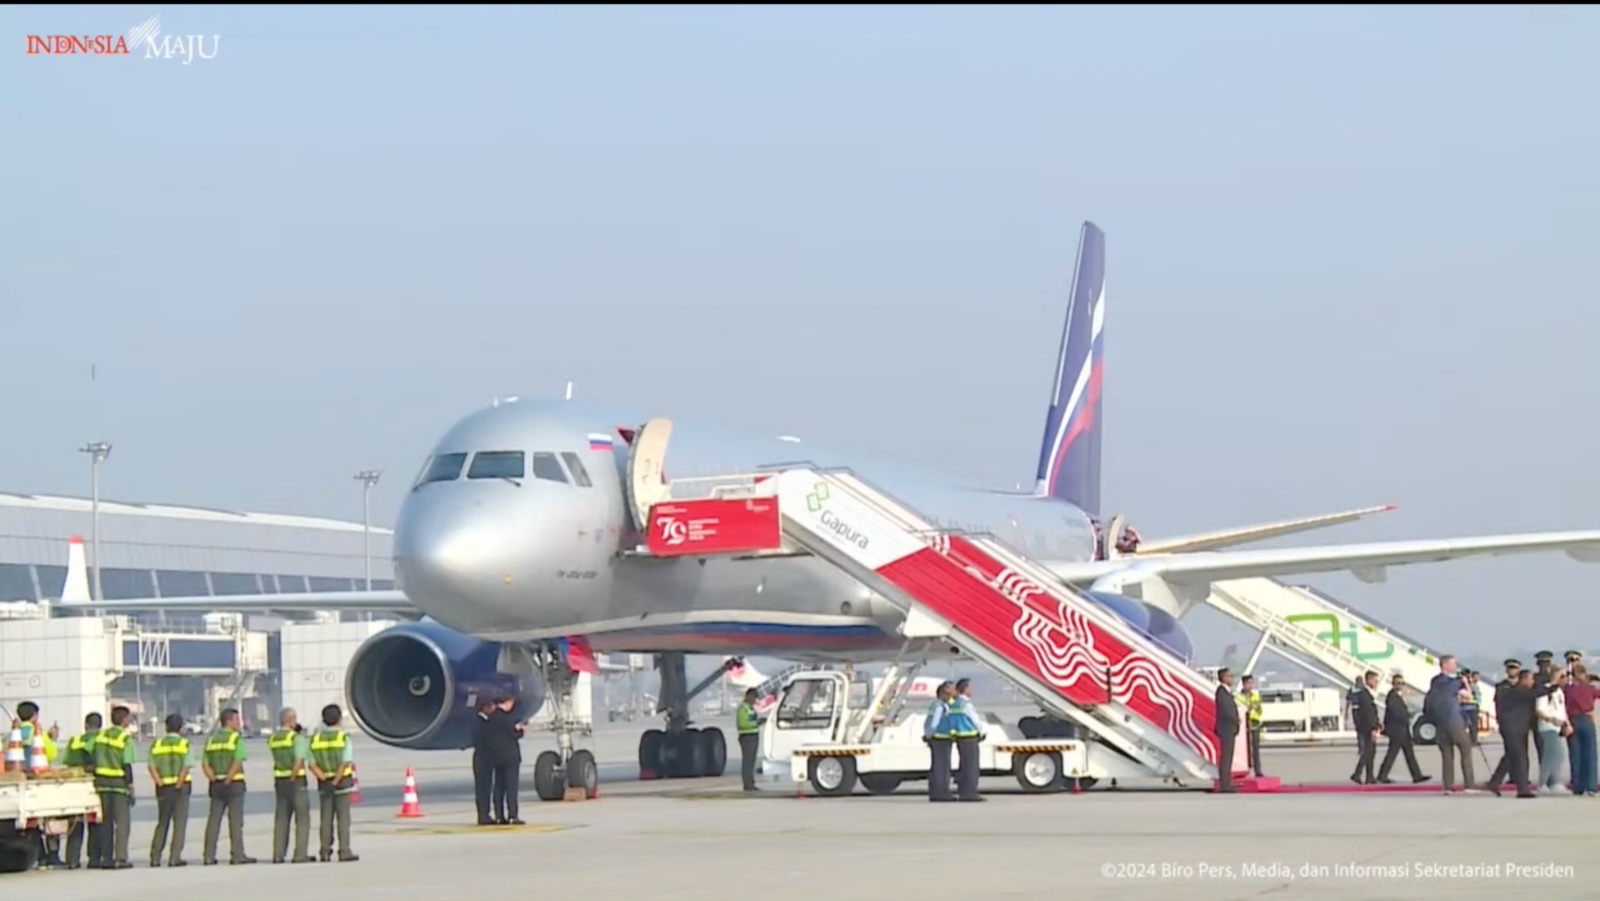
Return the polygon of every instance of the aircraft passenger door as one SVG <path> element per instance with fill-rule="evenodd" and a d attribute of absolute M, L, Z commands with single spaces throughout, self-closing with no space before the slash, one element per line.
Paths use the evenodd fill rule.
<path fill-rule="evenodd" d="M 627 479 L 630 509 L 637 529 L 641 532 L 648 532 L 650 512 L 654 506 L 671 498 L 664 471 L 664 459 L 673 428 L 672 422 L 664 417 L 650 420 L 640 427 L 631 445 L 627 467 Z"/>

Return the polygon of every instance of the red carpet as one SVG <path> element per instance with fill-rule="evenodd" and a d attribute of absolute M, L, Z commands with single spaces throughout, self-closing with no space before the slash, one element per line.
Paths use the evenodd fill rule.
<path fill-rule="evenodd" d="M 1417 784 L 1407 783 L 1362 785 L 1351 782 L 1314 784 L 1283 784 L 1277 777 L 1267 776 L 1234 779 L 1234 783 L 1240 794 L 1256 793 L 1339 794 L 1437 794 L 1442 792 L 1442 786 L 1437 783 L 1426 783 Z"/>

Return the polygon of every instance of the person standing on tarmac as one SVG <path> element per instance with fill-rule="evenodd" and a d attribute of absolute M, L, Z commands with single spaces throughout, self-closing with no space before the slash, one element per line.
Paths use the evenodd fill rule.
<path fill-rule="evenodd" d="M 219 727 L 206 742 L 201 768 L 208 781 L 210 801 L 203 848 L 203 865 L 217 865 L 217 854 L 223 819 L 227 818 L 230 846 L 230 865 L 254 864 L 257 860 L 245 854 L 243 838 L 246 788 L 244 768 L 247 752 L 239 730 L 240 716 L 238 709 L 228 708 L 221 712 Z"/>
<path fill-rule="evenodd" d="M 1402 752 L 1413 784 L 1419 784 L 1432 778 L 1422 773 L 1415 753 L 1410 724 L 1410 712 L 1402 694 L 1405 684 L 1403 676 L 1394 674 L 1391 681 L 1391 687 L 1386 697 L 1382 732 L 1388 736 L 1388 748 L 1377 773 L 1377 783 L 1388 784 L 1394 782 L 1389 776 Z"/>
<path fill-rule="evenodd" d="M 182 867 L 188 865 L 182 856 L 185 840 L 192 786 L 192 776 L 189 761 L 189 742 L 182 734 L 184 723 L 182 716 L 173 713 L 165 719 L 166 733 L 151 746 L 148 758 L 148 769 L 156 787 L 158 817 L 151 844 L 150 865 L 159 868 L 170 831 L 172 841 L 167 863 L 171 867 Z"/>
<path fill-rule="evenodd" d="M 1233 760 L 1239 725 L 1238 705 L 1232 688 L 1233 675 L 1231 670 L 1225 667 L 1218 671 L 1217 677 L 1220 683 L 1215 693 L 1214 700 L 1216 712 L 1214 727 L 1214 733 L 1218 741 L 1219 754 L 1218 761 L 1218 781 L 1216 789 L 1217 793 L 1232 793 L 1238 791 L 1232 783 Z"/>
<path fill-rule="evenodd" d="M 69 741 L 62 760 L 63 766 L 77 768 L 91 775 L 94 767 L 94 747 L 104 721 L 100 713 L 92 712 L 85 717 L 83 734 L 74 737 Z M 98 862 L 102 828 L 101 823 L 90 823 L 85 819 L 79 819 L 73 826 L 68 838 L 66 849 L 66 867 L 74 870 L 82 868 L 82 857 L 86 840 L 88 847 L 88 856 L 91 866 Z"/>
<path fill-rule="evenodd" d="M 274 837 L 272 863 L 283 864 L 287 857 L 291 819 L 294 827 L 294 863 L 314 862 L 308 853 L 310 831 L 309 804 L 306 775 L 310 754 L 309 745 L 298 722 L 296 710 L 287 707 L 280 712 L 280 728 L 269 737 L 268 747 L 272 756 L 275 797 Z"/>
<path fill-rule="evenodd" d="M 953 682 L 945 681 L 939 684 L 925 719 L 924 730 L 924 741 L 929 745 L 931 761 L 929 773 L 928 790 L 930 802 L 945 802 L 953 800 L 951 789 L 951 769 L 952 747 L 948 718 L 950 701 L 954 694 L 955 686 Z"/>
<path fill-rule="evenodd" d="M 111 709 L 112 725 L 99 732 L 94 749 L 94 782 L 101 804 L 103 826 L 98 859 L 91 859 L 89 867 L 95 869 L 126 869 L 132 867 L 128 848 L 130 835 L 133 780 L 132 773 L 137 751 L 135 737 L 127 728 L 131 713 L 126 706 L 116 706 Z"/>
<path fill-rule="evenodd" d="M 758 790 L 755 780 L 757 762 L 759 757 L 760 731 L 760 723 L 755 708 L 757 693 L 755 688 L 750 688 L 745 691 L 742 701 L 736 711 L 736 726 L 741 756 L 741 774 L 743 791 L 754 792 Z"/>
<path fill-rule="evenodd" d="M 350 850 L 351 794 L 354 790 L 354 765 L 352 744 L 346 732 L 338 728 L 342 721 L 342 709 L 331 704 L 323 708 L 321 715 L 323 726 L 312 738 L 310 744 L 310 766 L 312 774 L 317 780 L 320 800 L 320 860 L 325 863 L 332 859 L 336 825 L 339 862 L 355 862 L 360 858 Z"/>
<path fill-rule="evenodd" d="M 1259 778 L 1264 776 L 1260 757 L 1264 712 L 1260 692 L 1256 689 L 1254 677 L 1248 674 L 1241 677 L 1240 698 L 1246 707 L 1247 751 L 1255 776 Z"/>
<path fill-rule="evenodd" d="M 964 678 L 957 681 L 947 717 L 951 739 L 955 744 L 959 756 L 957 774 L 957 801 L 974 802 L 987 800 L 979 792 L 979 779 L 981 774 L 979 762 L 979 747 L 984 737 L 980 727 L 981 717 L 971 700 L 971 680 Z"/>
<path fill-rule="evenodd" d="M 494 707 L 493 702 L 487 699 L 480 699 L 477 705 L 474 722 L 472 765 L 477 823 L 480 827 L 497 825 L 491 814 L 491 805 L 494 786 L 494 768 L 488 744 L 488 723 Z"/>
<path fill-rule="evenodd" d="M 20 736 L 24 753 L 24 768 L 30 771 L 32 766 L 32 751 L 34 736 L 38 736 L 44 751 L 46 761 L 56 761 L 58 749 L 54 740 L 42 727 L 40 719 L 40 709 L 34 701 L 24 701 L 17 704 L 16 713 L 19 719 Z M 36 840 L 38 848 L 38 865 L 42 870 L 62 866 L 56 837 L 39 834 Z"/>

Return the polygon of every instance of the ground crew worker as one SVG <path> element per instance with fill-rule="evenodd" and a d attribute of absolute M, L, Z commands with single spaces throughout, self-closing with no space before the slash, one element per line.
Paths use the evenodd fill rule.
<path fill-rule="evenodd" d="M 953 800 L 951 789 L 951 760 L 953 747 L 949 730 L 949 706 L 955 690 L 954 682 L 944 681 L 939 684 L 925 719 L 924 730 L 924 741 L 929 745 L 931 761 L 928 788 L 930 802 L 944 802 Z"/>
<path fill-rule="evenodd" d="M 736 710 L 736 726 L 741 754 L 741 775 L 744 792 L 753 792 L 758 790 L 755 780 L 756 766 L 759 754 L 759 739 L 760 723 L 754 707 L 758 694 L 754 687 L 745 691 L 742 701 Z"/>
<path fill-rule="evenodd" d="M 58 749 L 53 738 L 41 728 L 39 705 L 31 701 L 24 701 L 17 705 L 16 712 L 19 719 L 20 738 L 24 754 L 23 768 L 25 772 L 32 772 L 34 760 L 32 752 L 34 735 L 39 736 L 47 763 L 56 760 Z M 39 868 L 46 869 L 64 865 L 60 857 L 57 836 L 40 834 L 36 838 Z"/>
<path fill-rule="evenodd" d="M 1253 675 L 1243 675 L 1241 679 L 1239 702 L 1245 706 L 1247 714 L 1247 752 L 1256 777 L 1264 777 L 1260 756 L 1262 732 L 1264 725 L 1264 711 L 1260 692 L 1256 688 Z"/>
<path fill-rule="evenodd" d="M 152 838 L 150 853 L 150 866 L 159 868 L 170 830 L 171 842 L 167 865 L 173 867 L 187 866 L 183 856 L 192 787 L 192 775 L 189 760 L 189 742 L 182 734 L 184 720 L 179 714 L 172 714 L 165 718 L 166 733 L 151 746 L 148 758 L 148 769 L 156 788 L 158 819 Z"/>
<path fill-rule="evenodd" d="M 209 809 L 203 844 L 203 865 L 215 865 L 223 818 L 227 817 L 230 846 L 230 865 L 254 864 L 256 859 L 246 856 L 243 845 L 244 805 L 246 789 L 243 767 L 246 757 L 246 748 L 239 731 L 240 715 L 236 709 L 228 708 L 221 712 L 219 727 L 206 742 L 201 768 L 209 783 Z"/>
<path fill-rule="evenodd" d="M 320 860 L 327 863 L 332 857 L 336 825 L 340 862 L 353 862 L 360 859 L 350 849 L 351 794 L 354 789 L 352 744 L 347 734 L 338 727 L 343 719 L 340 706 L 331 704 L 322 709 L 323 728 L 312 737 L 310 744 L 310 769 L 318 783 L 320 802 Z"/>
<path fill-rule="evenodd" d="M 104 720 L 99 712 L 92 712 L 85 717 L 83 734 L 72 737 L 63 753 L 62 764 L 92 774 L 94 748 Z M 69 835 L 66 850 L 66 865 L 69 870 L 82 868 L 82 856 L 86 838 L 88 845 L 88 855 L 91 865 L 97 861 L 101 836 L 101 824 L 80 819 L 75 822 Z"/>
<path fill-rule="evenodd" d="M 949 722 L 949 733 L 959 755 L 957 775 L 957 800 L 965 802 L 986 800 L 979 792 L 979 746 L 983 738 L 980 726 L 980 717 L 971 700 L 971 680 L 964 678 L 956 682 L 954 696 L 951 701 L 947 718 Z"/>
<path fill-rule="evenodd" d="M 111 710 L 112 725 L 102 730 L 96 738 L 93 756 L 95 787 L 101 802 L 102 833 L 98 858 L 91 855 L 90 869 L 124 869 L 132 867 L 128 851 L 133 795 L 133 767 L 136 761 L 136 738 L 126 727 L 132 715 L 127 707 L 118 705 Z"/>
<path fill-rule="evenodd" d="M 284 863 L 288 849 L 290 822 L 292 818 L 295 832 L 294 864 L 314 862 L 308 853 L 310 831 L 309 804 L 306 777 L 310 754 L 309 745 L 297 720 L 297 713 L 290 707 L 280 712 L 280 728 L 269 737 L 268 745 L 273 761 L 274 786 L 276 798 L 272 863 Z"/>

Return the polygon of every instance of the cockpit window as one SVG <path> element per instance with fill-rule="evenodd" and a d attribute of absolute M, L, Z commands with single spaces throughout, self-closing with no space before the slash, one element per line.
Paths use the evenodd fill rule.
<path fill-rule="evenodd" d="M 480 451 L 474 455 L 466 477 L 470 479 L 520 479 L 525 477 L 525 454 L 520 451 Z"/>
<path fill-rule="evenodd" d="M 534 477 L 541 480 L 563 483 L 568 483 L 567 476 L 555 454 L 546 452 L 534 452 L 532 456 L 532 465 Z"/>
<path fill-rule="evenodd" d="M 418 486 L 432 482 L 452 481 L 460 477 L 468 455 L 464 453 L 449 453 L 434 456 L 428 463 L 416 482 Z"/>
<path fill-rule="evenodd" d="M 572 452 L 562 452 L 561 456 L 571 473 L 575 484 L 585 488 L 592 487 L 592 482 L 581 460 L 577 454 Z"/>

